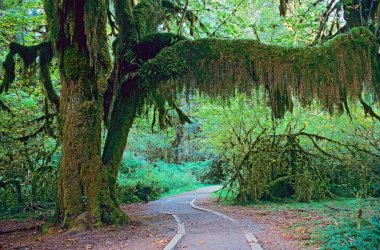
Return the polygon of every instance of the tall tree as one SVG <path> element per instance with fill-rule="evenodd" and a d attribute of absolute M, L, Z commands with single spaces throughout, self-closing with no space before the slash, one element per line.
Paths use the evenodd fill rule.
<path fill-rule="evenodd" d="M 227 40 L 211 38 L 196 40 L 189 40 L 178 34 L 158 32 L 164 19 L 163 12 L 182 16 L 182 22 L 194 23 L 197 19 L 194 13 L 168 0 L 114 0 L 111 5 L 114 11 L 110 10 L 110 3 L 106 0 L 45 0 L 45 11 L 47 16 L 50 41 L 30 47 L 12 43 L 4 66 L 6 74 L 0 92 L 6 90 L 15 78 L 14 56 L 18 53 L 26 66 L 38 63 L 48 99 L 59 109 L 62 147 L 62 158 L 60 168 L 59 197 L 57 211 L 65 226 L 79 229 L 93 224 L 126 222 L 127 217 L 118 207 L 116 196 L 116 183 L 118 170 L 134 118 L 140 113 L 146 103 L 154 103 L 158 108 L 158 122 L 164 126 L 166 119 L 165 103 L 173 106 L 182 121 L 190 121 L 175 104 L 176 93 L 193 89 L 213 97 L 227 98 L 239 91 L 248 94 L 261 85 L 266 89 L 268 101 L 275 116 L 280 117 L 288 110 L 292 109 L 294 98 L 298 98 L 305 105 L 318 98 L 323 106 L 333 112 L 336 107 L 343 108 L 347 97 L 360 98 L 364 89 L 378 98 L 379 93 L 377 56 L 378 48 L 377 40 L 371 32 L 363 28 L 355 28 L 351 33 L 341 35 L 320 46 L 303 48 L 288 48 L 261 44 L 254 40 Z M 49 68 L 53 55 L 58 57 L 62 89 L 59 98 L 51 87 Z M 114 31 L 119 30 L 113 45 L 114 59 L 112 69 L 106 30 L 107 20 Z M 102 117 L 107 128 L 107 137 L 101 154 L 101 133 Z"/>

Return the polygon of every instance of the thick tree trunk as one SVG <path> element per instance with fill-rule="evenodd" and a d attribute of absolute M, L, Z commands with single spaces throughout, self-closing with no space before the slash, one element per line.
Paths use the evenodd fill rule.
<path fill-rule="evenodd" d="M 72 226 L 73 220 L 87 210 L 86 216 L 89 223 L 99 219 L 98 209 L 99 205 L 98 196 L 99 196 L 101 164 L 100 154 L 102 105 L 99 93 L 91 93 L 96 89 L 96 77 L 93 71 L 78 71 L 75 67 L 81 60 L 86 67 L 86 56 L 79 53 L 72 48 L 72 53 L 65 58 L 65 64 L 72 64 L 72 66 L 65 67 L 69 75 L 77 74 L 76 79 L 64 78 L 61 91 L 62 141 L 62 153 L 60 183 L 60 196 L 62 200 L 62 208 L 64 219 L 64 225 Z"/>
<path fill-rule="evenodd" d="M 111 196 L 110 183 L 114 183 L 114 176 L 109 175 L 108 168 L 103 166 L 101 155 L 101 128 L 103 113 L 103 97 L 106 86 L 106 81 L 110 67 L 110 60 L 108 48 L 106 28 L 106 14 L 108 7 L 108 1 L 104 0 L 66 0 L 59 3 L 49 0 L 46 6 L 47 13 L 51 16 L 49 23 L 51 28 L 52 39 L 55 43 L 58 54 L 62 85 L 60 106 L 62 153 L 60 169 L 58 214 L 66 227 L 76 230 L 81 230 L 89 226 L 105 223 L 122 223 L 126 221 L 127 217 L 118 207 L 115 194 Z"/>
<path fill-rule="evenodd" d="M 70 228 L 80 229 L 89 225 L 101 224 L 101 222 L 112 223 L 117 223 L 125 221 L 126 217 L 119 209 L 117 205 L 115 196 L 111 197 L 109 186 L 110 179 L 108 173 L 107 168 L 104 169 L 101 158 L 101 126 L 103 111 L 103 98 L 97 87 L 97 76 L 90 64 L 89 56 L 75 48 L 66 48 L 64 56 L 64 68 L 66 73 L 62 80 L 63 81 L 61 95 L 62 139 L 62 153 L 60 183 L 60 210 L 64 225 Z"/>

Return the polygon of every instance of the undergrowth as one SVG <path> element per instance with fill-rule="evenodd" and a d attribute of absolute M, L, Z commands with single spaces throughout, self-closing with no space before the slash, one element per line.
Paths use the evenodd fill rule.
<path fill-rule="evenodd" d="M 380 198 L 369 198 L 367 199 L 351 199 L 334 202 L 330 202 L 332 205 L 327 208 L 325 203 L 320 204 L 324 207 L 316 208 L 318 212 L 322 214 L 324 218 L 324 222 L 316 225 L 315 226 L 310 238 L 310 245 L 321 245 L 320 249 L 329 249 L 333 250 L 350 249 L 380 249 Z"/>
<path fill-rule="evenodd" d="M 207 184 L 207 181 L 202 178 L 204 170 L 205 172 L 209 166 L 211 161 L 194 162 L 188 163 L 177 164 L 160 161 L 156 161 L 151 163 L 146 161 L 141 157 L 135 156 L 130 152 L 126 152 L 123 158 L 118 178 L 119 182 L 119 201 L 123 203 L 128 203 L 153 200 L 163 196 L 173 195 L 201 187 Z"/>

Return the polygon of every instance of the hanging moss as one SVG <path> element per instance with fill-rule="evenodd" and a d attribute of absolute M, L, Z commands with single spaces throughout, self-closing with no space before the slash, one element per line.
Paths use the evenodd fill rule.
<path fill-rule="evenodd" d="M 25 67 L 28 67 L 35 62 L 36 59 L 39 51 L 44 45 L 43 43 L 38 45 L 30 46 L 24 46 L 17 43 L 11 42 L 9 48 L 10 46 L 10 51 L 14 54 L 19 54 L 23 61 Z"/>
<path fill-rule="evenodd" d="M 40 54 L 39 58 L 40 74 L 40 78 L 43 83 L 45 91 L 46 94 L 49 100 L 56 106 L 57 110 L 59 110 L 60 101 L 59 97 L 54 88 L 51 80 L 50 71 L 50 64 L 53 58 L 53 52 L 49 42 L 47 45 L 42 48 Z"/>
<path fill-rule="evenodd" d="M 205 39 L 190 41 L 183 41 L 169 48 L 164 49 L 158 56 L 145 64 L 140 71 L 141 85 L 148 89 L 156 87 L 164 88 L 168 91 L 175 91 L 182 88 L 195 89 L 210 96 L 226 98 L 235 94 L 236 90 L 248 94 L 261 84 L 265 86 L 270 104 L 277 117 L 281 117 L 286 110 L 291 110 L 293 97 L 297 97 L 303 104 L 308 104 L 316 98 L 327 109 L 332 111 L 340 104 L 343 96 L 360 97 L 363 90 L 372 93 L 378 97 L 380 93 L 377 59 L 378 46 L 372 33 L 364 28 L 354 28 L 350 34 L 343 34 L 320 46 L 296 48 L 283 47 L 263 44 L 254 40 L 239 40 Z"/>
<path fill-rule="evenodd" d="M 53 52 L 52 47 L 50 42 L 43 42 L 39 44 L 31 46 L 26 46 L 15 43 L 10 43 L 10 51 L 7 56 L 3 66 L 5 73 L 3 83 L 0 87 L 0 93 L 8 91 L 10 85 L 15 79 L 15 65 L 14 56 L 19 55 L 23 62 L 25 70 L 35 64 L 39 63 L 40 73 L 40 77 L 44 87 L 47 96 L 50 101 L 56 106 L 57 110 L 59 109 L 59 97 L 55 91 L 52 84 L 50 76 L 50 64 L 52 60 L 53 56 Z"/>
<path fill-rule="evenodd" d="M 15 67 L 14 54 L 11 52 L 10 51 L 7 55 L 5 60 L 3 64 L 4 74 L 4 79 L 2 84 L 0 87 L 0 95 L 3 91 L 7 92 L 9 88 L 11 83 L 14 81 L 15 77 Z"/>
<path fill-rule="evenodd" d="M 133 9 L 133 16 L 136 27 L 140 37 L 142 37 L 150 33 L 153 33 L 157 31 L 157 28 L 159 23 L 161 19 L 161 15 L 156 13 L 159 12 L 161 8 L 161 0 L 141 0 Z"/>
<path fill-rule="evenodd" d="M 104 74 L 107 75 L 111 67 L 111 61 L 108 49 L 108 39 L 106 29 L 107 24 L 106 22 L 106 18 L 99 18 L 100 16 L 105 17 L 107 16 L 106 12 L 108 9 L 108 0 L 94 0 L 92 1 L 86 1 L 84 8 L 84 12 L 86 40 L 87 47 L 89 51 L 90 60 L 90 64 L 95 67 L 95 70 L 103 75 L 101 78 L 105 83 Z M 104 88 L 104 86 L 100 86 L 98 87 Z"/>

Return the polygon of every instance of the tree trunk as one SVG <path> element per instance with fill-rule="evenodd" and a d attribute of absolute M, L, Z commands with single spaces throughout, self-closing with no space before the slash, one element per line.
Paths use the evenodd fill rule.
<path fill-rule="evenodd" d="M 58 215 L 63 222 L 64 226 L 74 230 L 81 230 L 93 225 L 99 225 L 103 223 L 124 223 L 128 217 L 118 207 L 115 196 L 111 197 L 110 183 L 114 183 L 114 177 L 109 175 L 108 169 L 103 166 L 101 155 L 101 128 L 103 113 L 103 97 L 106 86 L 106 82 L 111 64 L 108 48 L 108 39 L 106 31 L 106 14 L 108 7 L 108 0 L 66 0 L 59 2 L 52 0 L 47 0 L 45 7 L 52 38 L 55 44 L 58 54 L 62 85 L 60 105 L 60 119 L 62 147 L 62 157 L 60 166 L 59 197 L 57 208 Z"/>
<path fill-rule="evenodd" d="M 133 80 L 129 81 L 121 88 L 122 90 L 116 98 L 114 107 L 112 110 L 110 125 L 104 147 L 102 158 L 103 163 L 108 173 L 110 179 L 109 184 L 111 199 L 115 201 L 116 205 L 116 194 L 117 176 L 122 158 L 127 142 L 129 132 L 137 112 L 141 103 L 141 94 L 137 86 L 130 86 L 136 84 Z"/>
<path fill-rule="evenodd" d="M 86 218 L 89 222 L 99 218 L 99 214 L 97 214 L 99 187 L 100 181 L 98 174 L 101 170 L 100 148 L 101 136 L 101 104 L 97 93 L 92 93 L 93 86 L 96 81 L 95 73 L 90 70 L 86 72 L 76 67 L 79 62 L 83 62 L 81 66 L 90 68 L 85 55 L 73 48 L 68 49 L 72 53 L 65 53 L 65 60 L 64 65 L 67 75 L 76 77 L 68 77 L 62 78 L 61 102 L 62 132 L 62 154 L 60 180 L 60 196 L 62 200 L 62 208 L 64 219 L 64 224 L 70 226 L 73 220 L 85 211 L 89 211 Z"/>
<path fill-rule="evenodd" d="M 111 198 L 108 184 L 109 180 L 107 171 L 103 166 L 101 159 L 101 126 L 103 110 L 102 96 L 97 87 L 97 76 L 94 70 L 90 65 L 89 55 L 74 48 L 65 48 L 63 67 L 65 70 L 65 75 L 62 79 L 61 101 L 62 148 L 62 153 L 60 179 L 60 210 L 64 225 L 70 228 L 80 229 L 84 226 L 100 224 L 102 222 L 120 222 L 126 219 L 125 215 L 119 210 L 116 204 Z"/>

